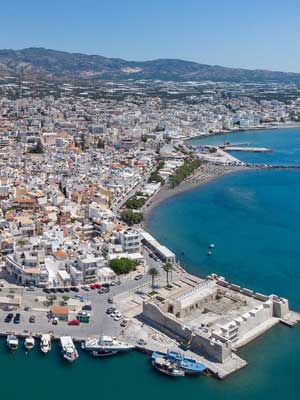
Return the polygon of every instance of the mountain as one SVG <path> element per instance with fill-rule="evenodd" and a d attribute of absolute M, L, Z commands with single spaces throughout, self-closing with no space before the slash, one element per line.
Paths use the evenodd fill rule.
<path fill-rule="evenodd" d="M 77 53 L 71 53 L 41 48 L 27 48 L 20 50 L 0 50 L 0 74 L 3 76 L 8 74 L 17 75 L 24 78 L 55 79 L 111 79 L 115 80 L 130 79 L 154 79 L 188 81 L 192 80 L 197 81 L 203 80 L 237 82 L 257 82 L 300 83 L 300 74 L 262 70 L 253 70 L 230 68 L 220 66 L 200 64 L 199 63 L 175 59 L 160 59 L 142 62 L 130 61 L 114 58 L 108 58 L 98 55 L 89 55 Z"/>

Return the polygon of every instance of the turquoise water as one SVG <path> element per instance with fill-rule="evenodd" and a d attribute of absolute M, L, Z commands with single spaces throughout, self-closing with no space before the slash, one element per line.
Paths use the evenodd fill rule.
<path fill-rule="evenodd" d="M 268 294 L 275 293 L 289 298 L 292 307 L 299 310 L 300 306 L 300 248 L 299 244 L 300 230 L 300 170 L 253 170 L 224 176 L 193 190 L 168 199 L 153 210 L 147 228 L 160 240 L 172 249 L 188 270 L 196 274 L 204 275 L 215 272 L 240 285 Z M 292 399 L 300 398 L 300 389 L 297 383 L 300 372 L 300 336 L 299 327 L 292 329 L 280 326 L 260 338 L 246 348 L 241 353 L 249 363 L 249 367 L 221 383 L 221 395 L 219 391 L 220 384 L 213 381 L 201 383 L 202 396 L 215 399 L 231 397 L 241 399 L 287 398 Z M 207 138 L 192 141 L 197 144 L 219 144 L 229 141 L 233 143 L 249 143 L 253 146 L 264 146 L 274 150 L 271 154 L 238 153 L 234 154 L 244 161 L 262 163 L 293 165 L 300 164 L 300 129 L 284 129 L 273 131 L 255 131 L 234 133 Z M 209 243 L 216 243 L 211 257 L 207 255 Z"/>
<path fill-rule="evenodd" d="M 300 129 L 275 129 L 277 130 L 272 130 L 236 132 L 225 134 L 212 136 L 200 139 L 194 139 L 189 142 L 192 144 L 199 144 L 203 143 L 213 145 L 219 145 L 229 141 L 231 144 L 238 143 L 247 143 L 248 145 L 242 147 L 264 147 L 273 150 L 272 153 L 257 153 L 231 152 L 232 155 L 246 162 L 261 163 L 265 164 L 296 165 L 300 164 Z"/>
<path fill-rule="evenodd" d="M 254 170 L 225 176 L 197 189 L 169 199 L 153 211 L 149 224 L 150 231 L 177 254 L 184 265 L 193 273 L 204 275 L 215 272 L 241 285 L 269 294 L 274 292 L 289 298 L 295 307 L 300 307 L 300 248 L 299 244 L 300 222 L 300 171 L 274 170 Z M 212 257 L 207 255 L 209 243 L 215 243 Z"/>
<path fill-rule="evenodd" d="M 85 398 L 106 399 L 126 399 L 139 400 L 168 399 L 197 398 L 217 400 L 237 400 L 270 399 L 277 400 L 282 399 L 285 389 L 287 398 L 293 400 L 299 399 L 299 389 L 297 379 L 299 371 L 298 365 L 299 361 L 298 357 L 300 350 L 299 332 L 282 326 L 276 328 L 265 336 L 260 338 L 249 348 L 244 350 L 242 354 L 249 362 L 249 366 L 226 380 L 222 382 L 206 377 L 194 377 L 175 380 L 158 374 L 150 365 L 148 358 L 144 355 L 135 352 L 113 358 L 99 359 L 93 358 L 81 352 L 80 357 L 74 364 L 70 365 L 62 360 L 57 345 L 48 356 L 42 356 L 37 349 L 26 355 L 21 347 L 15 354 L 8 354 L 4 342 L 0 340 L 1 398 L 17 400 L 22 398 L 33 400 L 41 399 L 48 400 L 55 398 L 60 399 L 81 399 Z M 284 352 L 277 348 L 279 345 L 286 348 Z M 294 341 L 292 347 L 290 341 Z"/>
<path fill-rule="evenodd" d="M 226 176 L 194 190 L 169 199 L 153 211 L 149 225 L 150 231 L 176 252 L 189 270 L 202 275 L 215 271 L 240 284 L 267 293 L 275 292 L 288 297 L 295 308 L 300 308 L 300 252 L 299 248 L 300 218 L 299 198 L 300 192 L 300 171 L 249 171 Z M 300 328 L 291 329 L 284 326 L 278 326 L 239 352 L 250 363 L 247 367 L 222 382 L 207 377 L 187 378 L 174 380 L 160 375 L 153 370 L 147 356 L 135 352 L 105 359 L 97 359 L 80 352 L 80 357 L 72 366 L 65 363 L 56 344 L 48 356 L 43 356 L 37 348 L 27 355 L 21 346 L 15 355 L 7 351 L 4 341 L 0 341 L 1 398 L 16 400 L 21 398 L 33 400 L 59 398 L 57 399 L 107 398 L 113 400 L 122 398 L 136 400 L 199 398 L 211 400 L 266 400 L 299 399 L 300 393 L 298 382 L 300 374 Z M 255 132 L 255 145 L 267 146 L 265 140 L 270 141 L 268 146 L 278 150 L 271 154 L 285 162 L 300 161 L 300 130 L 283 130 L 273 132 Z M 244 137 L 252 133 L 234 133 L 234 139 L 238 142 L 249 141 Z M 217 245 L 211 257 L 207 257 L 207 247 L 212 241 Z M 208 140 L 230 140 L 222 135 Z M 260 160 L 265 164 L 264 157 L 270 155 L 260 155 Z"/>
<path fill-rule="evenodd" d="M 298 356 L 300 349 L 299 339 L 297 330 L 290 330 L 286 327 L 278 327 L 265 336 L 259 339 L 248 349 L 244 350 L 242 354 L 250 362 L 248 367 L 222 382 L 206 377 L 194 377 L 175 380 L 158 374 L 150 365 L 149 360 L 146 356 L 135 352 L 113 358 L 99 359 L 93 358 L 81 352 L 80 357 L 75 363 L 70 365 L 62 360 L 58 346 L 54 346 L 52 352 L 46 356 L 42 356 L 37 348 L 27 355 L 21 347 L 15 354 L 9 354 L 3 341 L 0 341 L 0 358 L 1 380 L 0 392 L 2 399 L 26 399 L 35 400 L 39 399 L 48 400 L 55 398 L 60 399 L 84 399 L 82 398 L 147 400 L 160 399 L 180 399 L 188 397 L 217 400 L 229 400 L 233 398 L 238 400 L 269 399 L 277 400 L 282 399 L 283 388 L 288 388 L 288 399 L 297 399 L 299 392 L 295 367 L 298 363 Z M 279 344 L 287 349 L 283 354 L 276 348 Z M 294 346 L 290 346 L 290 340 L 294 341 Z"/>

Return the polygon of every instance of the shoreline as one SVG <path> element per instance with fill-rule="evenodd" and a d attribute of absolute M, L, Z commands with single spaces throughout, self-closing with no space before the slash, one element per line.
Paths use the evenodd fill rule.
<path fill-rule="evenodd" d="M 162 186 L 156 194 L 151 198 L 149 203 L 146 204 L 142 210 L 144 214 L 144 221 L 143 225 L 146 226 L 152 211 L 160 204 L 172 197 L 192 190 L 219 177 L 232 173 L 243 171 L 247 168 L 240 167 L 236 168 L 222 166 L 223 171 L 216 173 L 212 173 L 211 169 L 216 165 L 204 164 L 191 176 L 189 177 L 173 189 Z M 195 139 L 203 139 L 215 136 L 225 135 L 228 133 L 237 133 L 255 131 L 261 131 L 283 129 L 300 129 L 300 123 L 290 124 L 282 123 L 278 125 L 265 126 L 241 129 L 229 130 L 218 132 L 210 133 L 198 136 L 194 136 L 184 139 L 184 142 L 188 142 Z M 202 179 L 199 176 L 197 181 L 192 181 L 194 176 L 202 167 L 207 167 L 205 173 L 211 174 Z"/>
<path fill-rule="evenodd" d="M 143 224 L 146 228 L 150 216 L 152 212 L 155 208 L 166 200 L 170 198 L 189 191 L 206 184 L 210 182 L 219 177 L 229 174 L 246 170 L 246 168 L 240 167 L 235 167 L 221 166 L 209 164 L 203 164 L 190 176 L 177 186 L 173 189 L 166 187 L 165 185 L 161 187 L 157 193 L 152 197 L 150 201 L 143 210 L 144 216 L 144 222 Z"/>
<path fill-rule="evenodd" d="M 195 139 L 203 139 L 215 136 L 220 136 L 232 133 L 240 133 L 245 132 L 258 131 L 273 130 L 275 131 L 279 129 L 300 129 L 300 122 L 294 125 L 283 123 L 282 124 L 282 125 L 253 127 L 236 129 L 230 130 L 224 130 L 211 133 L 207 133 L 200 135 L 196 136 L 192 136 L 183 140 L 183 142 L 188 142 Z"/>
<path fill-rule="evenodd" d="M 142 209 L 144 216 L 143 226 L 146 228 L 152 211 L 158 206 L 166 200 L 182 193 L 190 191 L 200 186 L 210 182 L 219 177 L 232 173 L 244 171 L 248 168 L 242 167 L 231 167 L 221 166 L 222 171 L 218 171 L 218 173 L 214 173 L 212 170 L 219 166 L 208 164 L 203 164 L 193 175 L 189 177 L 173 189 L 167 188 L 166 186 L 162 186 L 158 191 Z M 275 125 L 249 128 L 232 130 L 226 130 L 187 138 L 183 140 L 184 143 L 192 140 L 210 138 L 208 137 L 225 135 L 229 133 L 237 133 L 253 131 L 259 131 L 285 129 L 300 129 L 300 121 L 299 123 L 291 124 L 281 123 L 281 125 Z M 198 176 L 196 180 L 192 180 L 199 172 L 203 167 L 207 176 L 205 177 Z"/>

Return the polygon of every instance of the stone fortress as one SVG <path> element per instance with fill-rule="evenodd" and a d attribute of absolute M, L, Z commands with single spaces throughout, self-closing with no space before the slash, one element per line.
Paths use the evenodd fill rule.
<path fill-rule="evenodd" d="M 220 363 L 227 363 L 232 357 L 232 353 L 245 344 L 249 342 L 279 322 L 284 322 L 288 324 L 293 324 L 296 317 L 289 309 L 288 300 L 274 295 L 266 296 L 227 282 L 223 277 L 212 274 L 205 280 L 197 279 L 196 284 L 189 288 L 185 286 L 181 291 L 178 287 L 175 294 L 165 298 L 157 295 L 150 300 L 144 301 L 142 317 L 145 322 L 182 344 L 183 346 L 213 362 Z"/>

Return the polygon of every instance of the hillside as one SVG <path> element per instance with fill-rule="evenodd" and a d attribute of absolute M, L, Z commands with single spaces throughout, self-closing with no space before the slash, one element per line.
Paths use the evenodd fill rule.
<path fill-rule="evenodd" d="M 0 72 L 2 76 L 6 74 L 19 75 L 23 77 L 46 79 L 111 79 L 118 80 L 134 78 L 135 79 L 141 79 L 182 80 L 180 81 L 194 80 L 199 81 L 204 80 L 238 82 L 271 82 L 271 81 L 284 83 L 289 82 L 300 83 L 300 74 L 262 70 L 250 70 L 208 65 L 188 61 L 173 59 L 161 59 L 142 62 L 132 61 L 126 61 L 122 59 L 112 58 L 108 58 L 97 55 L 90 55 L 51 50 L 42 48 L 28 48 L 21 50 L 0 50 Z"/>

